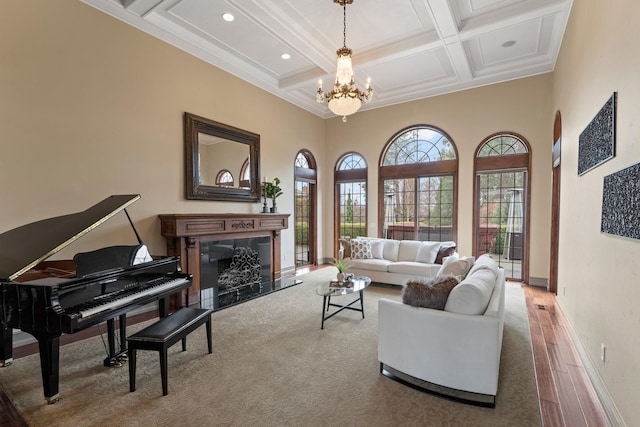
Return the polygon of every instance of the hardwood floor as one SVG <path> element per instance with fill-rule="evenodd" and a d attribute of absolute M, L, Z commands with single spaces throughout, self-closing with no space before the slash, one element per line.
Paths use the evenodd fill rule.
<path fill-rule="evenodd" d="M 554 295 L 543 289 L 524 285 L 532 342 L 532 347 L 539 394 L 543 427 L 607 427 L 611 425 L 576 352 L 569 334 L 567 321 L 556 307 Z M 0 418 L 2 426 L 13 427 L 21 427 L 27 425 L 0 386 Z M 14 349 L 14 357 L 18 358 L 37 352 L 37 344 Z M 86 338 L 88 334 L 83 330 L 83 334 L 63 335 L 63 343 Z M 135 319 L 131 318 L 131 323 L 144 320 L 146 316 Z M 522 286 L 518 283 L 509 283 L 508 286 Z"/>
<path fill-rule="evenodd" d="M 578 427 L 582 426 L 597 427 L 606 427 L 611 425 L 574 347 L 569 330 L 569 324 L 555 304 L 555 296 L 544 289 L 524 285 L 532 343 L 532 347 L 543 423 L 543 427 Z"/>

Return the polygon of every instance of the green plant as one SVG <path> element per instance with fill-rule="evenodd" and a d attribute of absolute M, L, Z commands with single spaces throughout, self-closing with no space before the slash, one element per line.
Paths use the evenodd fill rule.
<path fill-rule="evenodd" d="M 339 273 L 344 273 L 346 269 L 350 268 L 351 266 L 352 265 L 348 264 L 343 260 L 339 260 L 335 258 L 333 258 L 333 262 L 330 263 L 335 266 L 338 270 Z"/>
<path fill-rule="evenodd" d="M 279 178 L 275 177 L 272 182 L 267 182 L 263 183 L 263 191 L 267 198 L 275 199 L 283 194 L 282 190 L 279 186 L 280 182 L 281 182 Z"/>

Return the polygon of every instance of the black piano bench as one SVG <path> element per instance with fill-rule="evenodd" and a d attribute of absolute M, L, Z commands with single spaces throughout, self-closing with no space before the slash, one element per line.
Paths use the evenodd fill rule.
<path fill-rule="evenodd" d="M 168 349 L 182 339 L 182 351 L 186 351 L 186 336 L 203 324 L 206 324 L 206 329 L 208 348 L 208 352 L 212 353 L 211 310 L 187 307 L 183 307 L 174 313 L 160 320 L 127 338 L 129 357 L 129 373 L 130 393 L 136 390 L 135 378 L 136 374 L 136 353 L 137 349 L 158 351 L 160 356 L 160 362 L 163 396 L 168 395 L 167 360 Z"/>

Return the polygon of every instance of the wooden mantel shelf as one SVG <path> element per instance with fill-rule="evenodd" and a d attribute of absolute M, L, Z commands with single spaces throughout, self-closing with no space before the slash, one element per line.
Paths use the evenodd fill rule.
<path fill-rule="evenodd" d="M 164 214 L 158 215 L 161 221 L 161 233 L 167 240 L 167 255 L 180 257 L 182 271 L 193 275 L 193 280 L 191 288 L 172 300 L 171 305 L 174 309 L 184 306 L 197 304 L 200 300 L 200 242 L 249 237 L 269 236 L 271 243 L 271 279 L 275 280 L 281 278 L 281 251 L 280 232 L 288 227 L 288 218 L 290 214 L 267 213 L 243 214 L 234 213 L 218 214 L 198 213 L 200 214 Z"/>

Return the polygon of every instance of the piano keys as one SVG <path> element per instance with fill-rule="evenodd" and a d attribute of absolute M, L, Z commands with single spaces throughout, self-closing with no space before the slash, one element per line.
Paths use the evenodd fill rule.
<path fill-rule="evenodd" d="M 122 195 L 110 197 L 82 212 L 35 222 L 0 234 L 0 366 L 9 365 L 12 359 L 12 329 L 19 329 L 32 335 L 38 341 L 45 399 L 51 404 L 59 399 L 59 338 L 62 333 L 70 334 L 107 321 L 109 353 L 104 363 L 108 366 L 126 354 L 126 313 L 158 300 L 160 316 L 168 315 L 168 296 L 191 286 L 191 276 L 180 272 L 179 258 L 171 257 L 154 260 L 149 257 L 130 265 L 122 261 L 98 259 L 99 271 L 87 271 L 86 265 L 81 268 L 82 276 L 37 273 L 40 278 L 28 280 L 33 268 L 48 262 L 44 260 L 107 220 L 141 197 L 137 195 Z M 120 350 L 115 348 L 115 318 L 120 322 Z M 98 257 L 111 251 L 95 251 Z M 20 280 L 23 274 L 26 280 Z"/>

